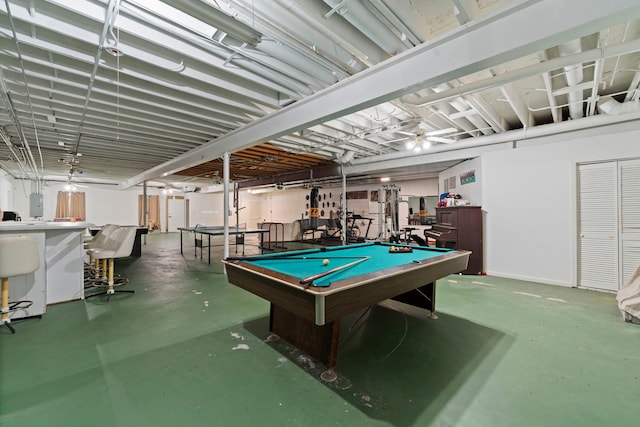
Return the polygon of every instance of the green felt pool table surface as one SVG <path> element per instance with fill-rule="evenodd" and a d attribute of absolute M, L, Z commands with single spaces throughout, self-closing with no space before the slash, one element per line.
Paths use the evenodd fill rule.
<path fill-rule="evenodd" d="M 361 260 L 355 265 L 335 272 L 313 281 L 313 287 L 326 287 L 337 281 L 358 277 L 404 265 L 416 264 L 420 262 L 456 252 L 455 250 L 442 248 L 412 246 L 386 243 L 372 242 L 367 243 L 290 252 L 283 254 L 271 254 L 253 257 L 244 261 L 255 265 L 300 280 Z M 390 252 L 391 248 L 407 248 L 411 252 Z M 327 265 L 322 264 L 325 260 L 329 261 Z"/>
<path fill-rule="evenodd" d="M 466 268 L 469 252 L 450 249 L 416 246 L 411 246 L 412 252 L 404 253 L 389 253 L 390 248 L 400 245 L 377 242 L 256 256 L 244 258 L 229 258 L 225 260 L 229 282 L 276 304 L 313 319 L 320 324 L 349 310 L 349 307 L 376 303 L 435 282 L 439 278 L 462 271 Z M 307 278 L 356 261 L 362 261 L 351 267 L 334 272 L 308 283 L 301 283 Z M 322 265 L 325 259 L 329 260 L 329 266 Z"/>

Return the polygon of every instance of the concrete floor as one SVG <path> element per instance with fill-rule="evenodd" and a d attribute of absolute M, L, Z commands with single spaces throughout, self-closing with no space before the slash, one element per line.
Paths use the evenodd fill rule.
<path fill-rule="evenodd" d="M 612 294 L 550 286 L 486 276 L 451 276 L 438 282 L 438 320 L 415 317 L 377 305 L 339 349 L 336 383 L 323 383 L 318 376 L 323 369 L 284 341 L 266 343 L 269 303 L 227 283 L 221 264 L 194 259 L 191 247 L 180 256 L 178 234 L 149 234 L 142 258 L 119 261 L 115 269 L 131 278 L 127 287 L 136 293 L 71 302 L 49 307 L 43 318 L 15 322 L 16 335 L 0 330 L 0 426 L 27 426 L 419 426 L 632 426 L 638 422 L 640 395 L 640 326 L 623 322 Z"/>

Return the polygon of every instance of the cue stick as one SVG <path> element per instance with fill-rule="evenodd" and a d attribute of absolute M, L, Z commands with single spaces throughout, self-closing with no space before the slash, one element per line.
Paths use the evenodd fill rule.
<path fill-rule="evenodd" d="M 280 260 L 284 260 L 291 259 L 295 260 L 314 259 L 320 260 L 327 259 L 361 259 L 365 257 L 361 256 L 300 256 L 292 256 L 280 255 L 270 256 L 256 255 L 258 256 L 238 257 L 232 257 L 226 258 L 227 260 L 240 261 L 259 261 Z"/>
<path fill-rule="evenodd" d="M 301 280 L 300 279 L 300 284 L 308 286 L 315 280 L 336 272 L 349 268 L 369 259 L 370 259 L 370 256 L 366 256 L 352 262 L 332 269 L 325 272 L 314 275 Z"/>

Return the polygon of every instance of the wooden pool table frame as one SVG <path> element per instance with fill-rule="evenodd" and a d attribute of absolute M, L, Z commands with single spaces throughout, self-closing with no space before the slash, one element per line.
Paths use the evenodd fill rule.
<path fill-rule="evenodd" d="M 384 269 L 334 282 L 328 287 L 304 287 L 298 278 L 270 270 L 243 260 L 235 259 L 224 260 L 229 282 L 271 302 L 270 317 L 270 331 L 325 364 L 331 370 L 336 363 L 340 329 L 340 318 L 390 298 L 429 310 L 433 313 L 435 309 L 435 281 L 450 274 L 454 274 L 466 269 L 470 251 L 454 251 L 417 262 L 412 262 L 395 267 Z"/>

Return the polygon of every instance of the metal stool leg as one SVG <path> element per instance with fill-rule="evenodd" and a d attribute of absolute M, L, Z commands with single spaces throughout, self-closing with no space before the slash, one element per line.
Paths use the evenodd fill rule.
<path fill-rule="evenodd" d="M 1 314 L 0 323 L 5 325 L 11 332 L 13 334 L 15 334 L 15 330 L 10 324 L 11 319 L 9 317 L 9 304 L 8 300 L 9 286 L 8 278 L 2 278 L 1 299 L 1 307 L 0 305 Z"/>

